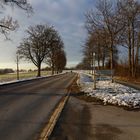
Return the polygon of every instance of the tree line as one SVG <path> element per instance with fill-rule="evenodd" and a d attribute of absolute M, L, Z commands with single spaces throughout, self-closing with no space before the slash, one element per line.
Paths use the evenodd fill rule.
<path fill-rule="evenodd" d="M 46 25 L 37 25 L 33 26 L 30 26 L 27 31 L 28 36 L 27 37 L 23 39 L 18 48 L 17 53 L 22 60 L 22 58 L 24 59 L 31 62 L 37 67 L 38 71 L 37 76 L 41 76 L 41 65 L 43 62 L 50 66 L 52 71 L 52 74 L 54 74 L 54 72 L 59 73 L 57 72 L 62 72 L 62 71 L 66 65 L 66 55 L 64 49 L 64 44 L 60 36 L 56 30 L 55 31 L 54 27 Z"/>
<path fill-rule="evenodd" d="M 1 74 L 14 73 L 14 70 L 9 68 L 4 68 L 6 69 L 0 69 L 0 74 Z"/>
<path fill-rule="evenodd" d="M 109 0 L 99 0 L 96 4 L 96 8 L 91 10 L 86 13 L 86 21 L 85 25 L 88 32 L 88 36 L 83 47 L 83 53 L 84 57 L 82 61 L 83 62 L 78 65 L 87 68 L 91 68 L 91 64 L 94 57 L 93 55 L 95 52 L 96 56 L 95 60 L 96 59 L 98 66 L 99 70 L 101 68 L 106 68 L 104 67 L 109 66 L 111 70 L 117 69 L 118 66 L 121 66 L 121 61 L 123 64 L 123 68 L 125 64 L 126 72 L 131 77 L 136 77 L 139 73 L 140 64 L 139 60 L 140 54 L 140 4 L 138 0 L 117 0 L 113 1 Z M 127 56 L 123 56 L 123 59 L 127 58 L 124 64 L 124 60 L 120 60 L 119 49 L 119 48 L 124 47 L 126 50 Z"/>

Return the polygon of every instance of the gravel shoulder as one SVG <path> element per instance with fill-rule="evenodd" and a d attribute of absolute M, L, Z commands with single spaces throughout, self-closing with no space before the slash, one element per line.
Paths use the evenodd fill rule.
<path fill-rule="evenodd" d="M 129 111 L 119 107 L 109 105 L 105 106 L 100 102 L 88 99 L 88 101 L 84 96 L 83 94 L 79 94 L 79 92 L 75 90 L 75 92 L 73 91 L 69 100 L 62 113 L 60 117 L 50 139 L 51 140 L 104 140 L 139 140 L 140 138 L 140 112 L 139 110 L 135 111 Z"/>

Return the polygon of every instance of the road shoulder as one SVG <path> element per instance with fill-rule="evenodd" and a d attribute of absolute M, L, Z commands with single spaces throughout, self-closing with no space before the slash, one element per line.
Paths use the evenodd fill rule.
<path fill-rule="evenodd" d="M 59 119 L 50 139 L 51 140 L 85 140 L 110 140 L 115 139 L 120 140 L 124 139 L 131 140 L 133 139 L 138 140 L 140 139 L 140 133 L 139 135 L 140 129 L 140 111 L 131 111 L 125 110 L 122 108 L 117 107 L 108 105 L 106 106 L 99 102 L 88 99 L 86 102 L 84 98 L 82 98 L 82 92 L 81 94 L 73 93 L 69 99 L 69 100 L 62 113 L 60 119 Z"/>

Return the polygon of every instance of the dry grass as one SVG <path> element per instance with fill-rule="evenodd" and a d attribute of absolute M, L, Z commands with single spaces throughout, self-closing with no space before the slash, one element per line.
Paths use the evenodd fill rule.
<path fill-rule="evenodd" d="M 16 73 L 11 73 L 13 74 L 4 74 L 0 75 L 0 82 L 5 82 L 12 81 L 17 79 L 17 77 Z M 32 71 L 34 72 L 20 73 L 19 77 L 20 75 L 20 80 L 23 79 L 31 78 L 36 77 L 37 73 L 38 72 L 36 72 Z M 50 71 L 42 71 L 41 74 L 42 76 L 46 76 L 51 74 Z"/>
<path fill-rule="evenodd" d="M 139 77 L 137 78 L 133 78 L 120 76 L 115 76 L 115 79 L 118 80 L 126 82 L 129 82 L 135 84 L 140 85 L 140 78 Z"/>

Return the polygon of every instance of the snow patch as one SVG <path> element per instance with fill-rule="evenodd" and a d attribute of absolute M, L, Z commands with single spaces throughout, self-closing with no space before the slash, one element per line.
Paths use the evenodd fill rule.
<path fill-rule="evenodd" d="M 18 80 L 14 80 L 6 82 L 2 82 L 1 81 L 0 86 L 5 85 L 17 83 L 21 82 L 34 80 L 37 79 L 41 79 L 49 77 L 53 77 L 53 76 L 65 74 L 65 72 L 63 72 L 63 73 L 51 75 L 46 76 L 36 77 L 29 78 Z"/>
<path fill-rule="evenodd" d="M 82 89 L 82 91 L 86 92 L 89 96 L 97 98 L 103 101 L 105 105 L 109 103 L 110 104 L 121 106 L 131 107 L 136 108 L 140 108 L 140 91 L 130 87 L 125 86 L 121 84 L 116 83 L 112 83 L 110 79 L 108 77 L 106 78 L 98 78 L 97 81 L 97 89 L 95 90 L 93 90 L 93 82 L 92 77 L 93 76 L 82 73 L 79 73 L 79 76 L 80 80 L 78 81 Z"/>

